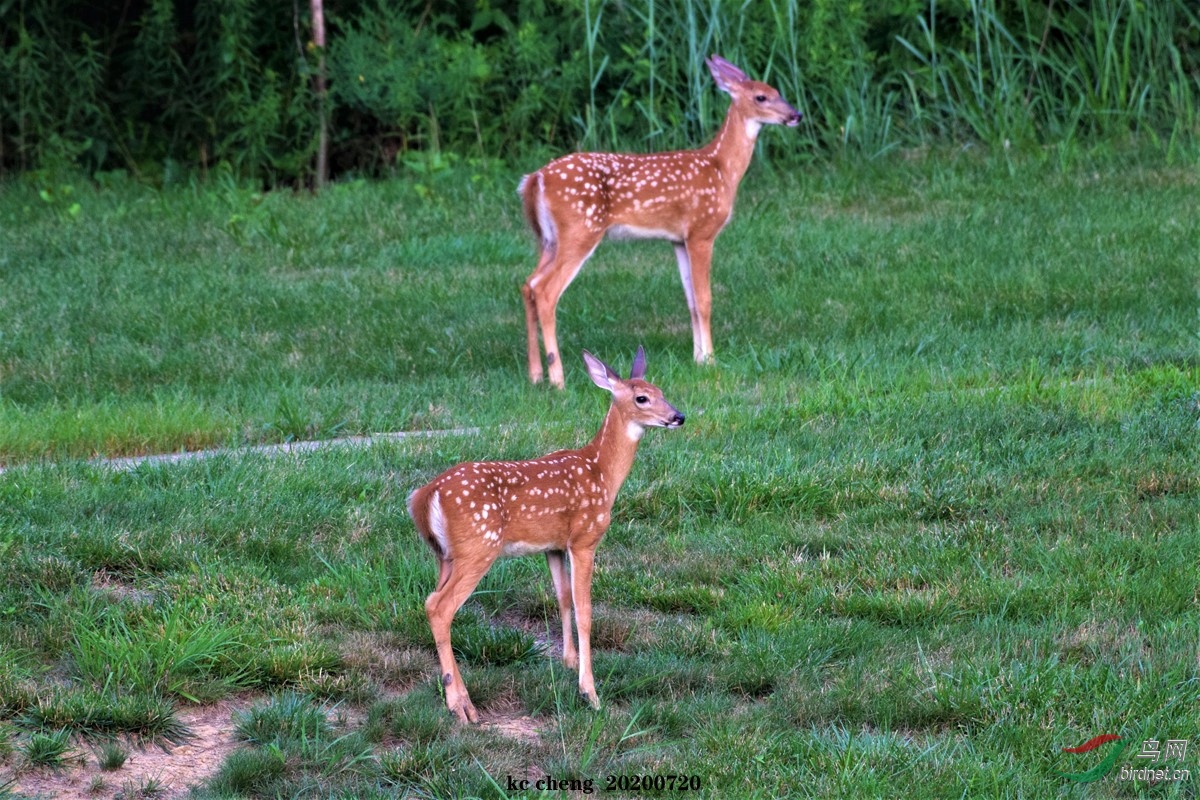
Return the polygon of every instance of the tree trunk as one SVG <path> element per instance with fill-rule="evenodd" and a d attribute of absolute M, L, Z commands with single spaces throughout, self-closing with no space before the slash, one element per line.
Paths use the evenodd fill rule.
<path fill-rule="evenodd" d="M 327 185 L 329 176 L 328 153 L 329 141 L 325 53 L 326 41 L 323 7 L 323 0 L 310 0 L 312 21 L 312 41 L 317 51 L 316 95 L 318 103 L 319 125 L 315 185 L 319 189 Z"/>

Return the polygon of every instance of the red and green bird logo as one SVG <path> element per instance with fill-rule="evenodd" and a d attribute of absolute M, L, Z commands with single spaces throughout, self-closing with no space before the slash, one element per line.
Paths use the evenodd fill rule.
<path fill-rule="evenodd" d="M 1088 783 L 1099 779 L 1106 775 L 1114 766 L 1128 746 L 1128 742 L 1121 741 L 1121 736 L 1114 734 L 1101 734 L 1076 747 L 1068 747 L 1062 748 L 1063 752 L 1075 754 L 1087 753 L 1113 741 L 1119 742 L 1099 764 L 1083 772 L 1075 773 L 1059 772 L 1064 777 L 1078 783 Z"/>

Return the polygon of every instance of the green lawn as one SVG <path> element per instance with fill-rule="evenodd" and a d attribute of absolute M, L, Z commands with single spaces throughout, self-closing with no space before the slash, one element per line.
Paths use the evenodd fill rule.
<path fill-rule="evenodd" d="M 1197 310 L 1200 240 L 1197 168 L 1113 161 L 1064 171 L 1042 163 L 992 164 L 946 155 L 876 167 L 817 168 L 784 176 L 755 164 L 714 255 L 716 367 L 697 367 L 674 258 L 665 243 L 605 243 L 564 296 L 558 312 L 567 391 L 526 383 L 520 283 L 536 261 L 510 174 L 451 172 L 420 188 L 401 182 L 339 184 L 319 196 L 257 193 L 219 182 L 194 189 L 7 184 L 0 193 L 0 619 L 0 783 L 80 755 L 95 765 L 106 742 L 180 739 L 179 710 L 237 696 L 251 704 L 232 724 L 245 744 L 197 794 L 202 797 L 528 796 L 507 781 L 550 776 L 606 793 L 607 776 L 699 776 L 699 797 L 1195 796 L 1199 780 L 1071 782 L 1109 752 L 1061 753 L 1103 732 L 1133 743 L 1118 765 L 1147 766 L 1133 756 L 1146 738 L 1194 740 L 1169 766 L 1200 770 L 1200 621 L 1196 578 L 1200 560 L 1200 358 Z M 436 572 L 403 507 L 407 492 L 460 459 L 529 457 L 587 441 L 607 408 L 577 356 L 583 347 L 625 370 L 638 344 L 646 346 L 650 377 L 689 419 L 681 431 L 649 431 L 597 558 L 594 647 L 601 713 L 576 698 L 574 678 L 556 660 L 557 612 L 542 558 L 499 562 L 454 624 L 464 678 L 483 717 L 502 722 L 527 718 L 528 735 L 456 727 L 440 702 L 436 660 L 422 605 Z M 196 461 L 112 471 L 89 459 L 401 430 L 470 432 L 285 456 L 244 451 Z"/>

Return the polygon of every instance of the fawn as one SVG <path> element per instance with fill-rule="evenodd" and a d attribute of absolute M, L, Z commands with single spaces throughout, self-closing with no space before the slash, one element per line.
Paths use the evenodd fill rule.
<path fill-rule="evenodd" d="M 724 123 L 714 139 L 701 149 L 649 154 L 575 153 L 558 159 L 522 178 L 519 189 L 526 218 L 539 241 L 539 262 L 521 289 L 526 315 L 528 368 L 531 381 L 538 384 L 543 376 L 537 331 L 540 326 L 551 384 L 562 389 L 564 381 L 556 334 L 556 309 L 560 298 L 606 233 L 615 238 L 666 239 L 673 244 L 691 320 L 695 360 L 700 363 L 712 361 L 710 269 L 714 240 L 730 218 L 738 186 L 750 163 L 757 135 L 763 124 L 799 125 L 802 115 L 771 86 L 753 80 L 730 62 L 715 55 L 705 60 L 718 87 L 732 97 Z"/>
<path fill-rule="evenodd" d="M 646 362 L 643 349 L 639 346 L 628 381 L 585 350 L 582 355 L 593 383 L 613 394 L 611 406 L 598 433 L 588 445 L 576 450 L 563 450 L 529 461 L 469 462 L 454 466 L 408 496 L 408 509 L 416 527 L 437 556 L 439 573 L 436 587 L 425 604 L 437 651 L 447 706 L 463 723 L 479 721 L 451 650 L 450 629 L 453 617 L 498 557 L 545 553 L 561 615 L 564 665 L 579 670 L 579 691 L 594 708 L 600 708 L 592 671 L 590 642 L 591 620 L 591 584 L 595 549 L 610 525 L 613 502 L 632 466 L 638 445 L 646 427 L 680 428 L 685 417 L 663 398 L 661 390 L 644 380 Z M 578 651 L 571 633 L 572 607 L 578 634 Z M 564 557 L 571 567 L 568 580 Z"/>

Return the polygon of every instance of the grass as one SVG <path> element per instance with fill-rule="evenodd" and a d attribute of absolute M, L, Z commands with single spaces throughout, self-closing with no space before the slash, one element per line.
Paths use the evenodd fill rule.
<path fill-rule="evenodd" d="M 129 754 L 125 748 L 115 742 L 107 742 L 102 744 L 101 748 L 96 753 L 96 759 L 100 767 L 104 771 L 114 771 L 120 769 L 125 763 Z"/>
<path fill-rule="evenodd" d="M 523 796 L 507 780 L 546 775 L 603 792 L 607 776 L 699 775 L 698 796 L 1129 796 L 1146 788 L 1110 777 L 1082 789 L 1060 776 L 1100 762 L 1060 752 L 1099 734 L 1185 740 L 1197 726 L 1198 399 L 1196 171 L 1118 155 L 1068 167 L 942 153 L 926 159 L 780 175 L 753 170 L 715 255 L 715 368 L 693 366 L 686 312 L 668 247 L 651 243 L 604 244 L 561 302 L 558 327 L 569 373 L 564 393 L 526 385 L 519 284 L 534 262 L 507 174 L 441 176 L 420 195 L 404 183 L 344 183 L 317 197 L 255 193 L 230 185 L 157 191 L 133 186 L 73 187 L 74 214 L 19 183 L 0 196 L 0 520 L 0 723 L 2 766 L 18 768 L 33 738 L 64 730 L 93 745 L 119 736 L 180 742 L 179 707 L 254 692 L 252 707 L 231 723 L 244 743 L 197 796 Z M 601 713 L 576 699 L 573 676 L 554 660 L 557 618 L 546 568 L 534 558 L 498 562 L 456 621 L 456 643 L 471 697 L 487 717 L 533 720 L 530 736 L 452 725 L 439 697 L 436 662 L 422 606 L 436 573 L 403 508 L 408 491 L 458 459 L 525 457 L 585 441 L 601 420 L 605 403 L 575 361 L 582 346 L 625 368 L 639 342 L 649 353 L 649 375 L 689 418 L 685 429 L 648 435 L 598 556 L 594 644 Z M 373 432 L 478 427 L 483 434 L 419 438 L 285 456 L 247 452 L 112 471 L 88 458 Z M 1166 782 L 1155 795 L 1191 797 L 1193 783 Z"/>
<path fill-rule="evenodd" d="M 71 731 L 65 729 L 52 732 L 33 732 L 21 748 L 25 766 L 29 768 L 44 767 L 55 769 L 63 768 L 72 755 L 71 738 Z"/>

